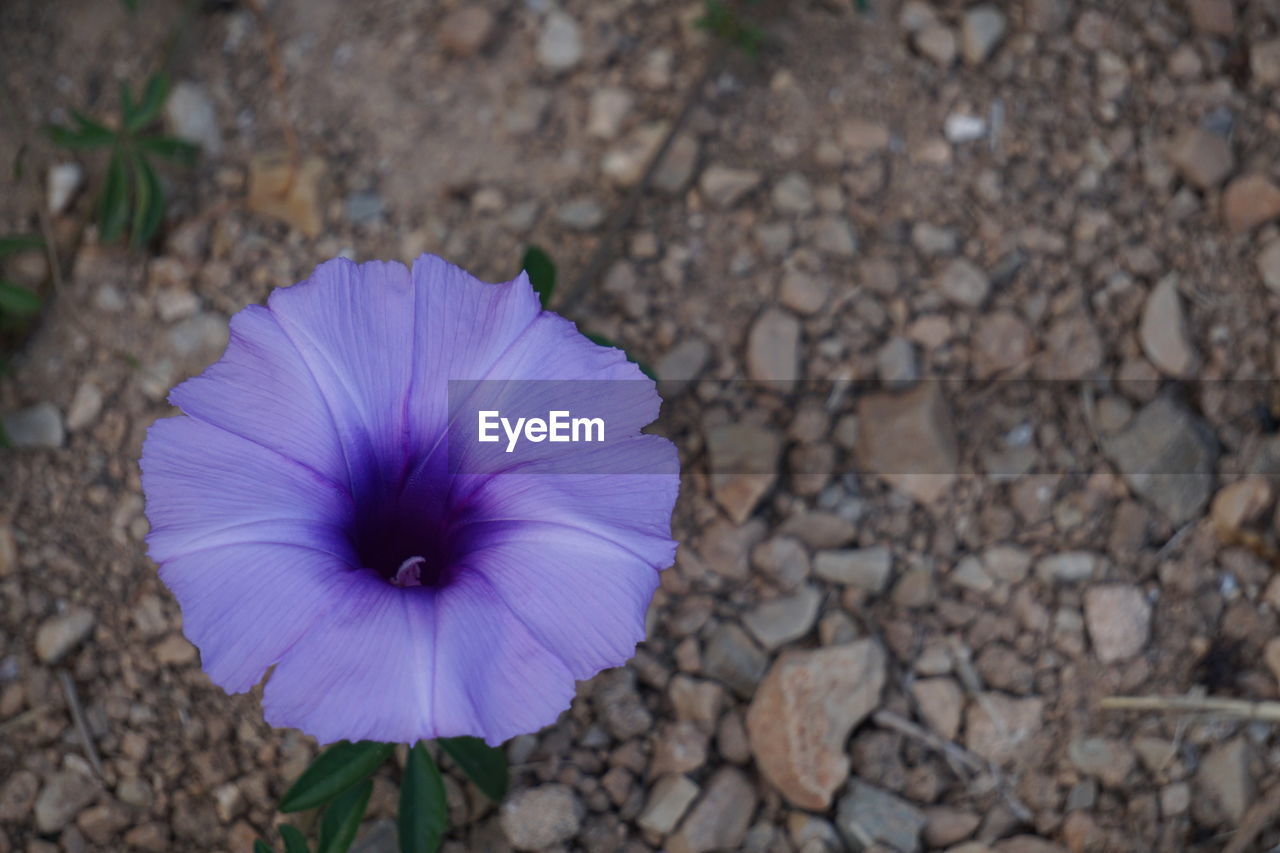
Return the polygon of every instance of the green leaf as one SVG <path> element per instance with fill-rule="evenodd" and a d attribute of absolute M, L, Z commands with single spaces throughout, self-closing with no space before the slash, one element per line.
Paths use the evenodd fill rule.
<path fill-rule="evenodd" d="M 116 142 L 117 134 L 112 130 L 76 110 L 72 110 L 71 115 L 77 125 L 74 129 L 56 125 L 46 126 L 46 132 L 55 144 L 69 148 L 85 148 L 108 147 Z"/>
<path fill-rule="evenodd" d="M 119 83 L 119 88 L 121 107 L 121 114 L 123 119 L 122 126 L 131 129 L 131 120 L 136 110 L 131 89 L 126 81 L 121 80 Z"/>
<path fill-rule="evenodd" d="M 0 257 L 5 257 L 12 254 L 30 249 L 44 248 L 44 242 L 40 237 L 33 235 L 11 235 L 0 238 Z"/>
<path fill-rule="evenodd" d="M 12 282 L 0 279 L 0 314 L 16 317 L 28 317 L 36 314 L 40 311 L 41 302 L 37 294 Z"/>
<path fill-rule="evenodd" d="M 264 841 L 260 839 L 254 840 L 253 849 L 253 853 L 273 853 L 272 848 Z"/>
<path fill-rule="evenodd" d="M 137 139 L 137 144 L 143 151 L 186 165 L 192 165 L 198 156 L 199 150 L 197 146 L 186 141 L 170 137 L 154 136 Z"/>
<path fill-rule="evenodd" d="M 495 802 L 500 802 L 506 794 L 508 783 L 508 769 L 505 754 L 501 749 L 488 746 L 482 739 L 465 736 L 438 739 L 437 743 L 444 751 L 477 786 L 485 795 Z"/>
<path fill-rule="evenodd" d="M 281 812 L 294 812 L 316 807 L 329 801 L 368 776 L 392 754 L 395 745 L 364 740 L 353 744 L 342 740 L 321 754 L 284 795 L 280 805 Z"/>
<path fill-rule="evenodd" d="M 146 158 L 139 154 L 133 157 L 135 184 L 135 203 L 131 239 L 131 244 L 135 247 L 142 247 L 153 237 L 164 217 L 165 205 L 163 190 L 155 173 Z"/>
<path fill-rule="evenodd" d="M 309 849 L 303 834 L 294 826 L 287 824 L 283 824 L 279 826 L 279 831 L 285 846 L 285 853 L 309 853 Z"/>
<path fill-rule="evenodd" d="M 342 793 L 326 808 L 321 824 L 317 853 L 347 853 L 362 820 L 372 791 L 372 781 L 366 780 Z"/>
<path fill-rule="evenodd" d="M 130 205 L 127 164 L 123 152 L 115 151 L 109 164 L 106 179 L 99 200 L 98 218 L 102 241 L 108 243 L 113 242 L 121 236 L 128 220 Z"/>
<path fill-rule="evenodd" d="M 447 828 L 448 811 L 443 781 L 438 768 L 422 742 L 418 742 L 410 751 L 401 787 L 398 820 L 399 853 L 436 853 Z"/>
<path fill-rule="evenodd" d="M 529 246 L 524 253 L 522 260 L 522 269 L 526 272 L 535 291 L 539 296 L 542 307 L 547 309 L 556 284 L 556 267 L 548 254 L 538 246 Z"/>
<path fill-rule="evenodd" d="M 623 347 L 605 336 L 597 334 L 583 332 L 584 336 L 598 345 L 622 350 L 627 359 L 637 366 L 647 377 L 657 382 L 658 378 L 654 370 L 646 363 L 634 357 Z"/>
<path fill-rule="evenodd" d="M 125 126 L 128 131 L 135 132 L 154 122 L 158 117 L 167 97 L 169 89 L 169 79 L 163 72 L 157 72 L 148 79 L 141 100 L 136 109 L 126 114 L 125 121 Z"/>

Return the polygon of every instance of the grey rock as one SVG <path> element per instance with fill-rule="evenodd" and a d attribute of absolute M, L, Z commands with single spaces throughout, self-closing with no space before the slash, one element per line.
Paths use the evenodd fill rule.
<path fill-rule="evenodd" d="M 829 279 L 825 276 L 816 275 L 801 269 L 790 267 L 784 271 L 778 294 L 779 302 L 785 307 L 803 315 L 811 315 L 821 310 L 829 297 L 831 286 Z"/>
<path fill-rule="evenodd" d="M 669 350 L 655 362 L 654 368 L 665 395 L 674 395 L 679 393 L 691 382 L 700 376 L 710 360 L 711 352 L 709 344 L 701 338 L 685 338 Z"/>
<path fill-rule="evenodd" d="M 217 157 L 222 153 L 222 139 L 215 106 L 205 87 L 193 81 L 180 81 L 170 92 L 164 106 L 165 120 L 174 136 L 198 146 L 206 156 Z"/>
<path fill-rule="evenodd" d="M 556 220 L 562 225 L 573 230 L 584 231 L 593 230 L 603 223 L 605 216 L 605 211 L 599 202 L 591 198 L 579 198 L 567 202 L 556 211 Z"/>
<path fill-rule="evenodd" d="M 58 449 L 64 444 L 65 434 L 61 414 L 57 407 L 48 402 L 43 402 L 0 417 L 0 432 L 11 447 L 21 449 Z"/>
<path fill-rule="evenodd" d="M 865 394 L 857 402 L 858 430 L 854 455 L 861 470 L 878 475 L 892 486 L 921 503 L 930 503 L 948 493 L 958 474 L 959 450 L 950 410 L 938 382 L 924 382 L 904 393 Z"/>
<path fill-rule="evenodd" d="M 1216 440 L 1210 428 L 1169 396 L 1161 396 L 1144 406 L 1124 431 L 1104 441 L 1105 452 L 1135 491 L 1159 510 L 1174 524 L 1183 524 L 1199 516 L 1207 503 L 1213 490 L 1214 468 L 1218 453 Z"/>
<path fill-rule="evenodd" d="M 593 136 L 604 139 L 612 139 L 617 137 L 634 104 L 634 96 L 626 90 L 614 87 L 597 88 L 591 95 L 588 106 L 587 132 Z"/>
<path fill-rule="evenodd" d="M 768 657 L 751 639 L 743 629 L 732 623 L 723 623 L 711 634 L 703 654 L 703 669 L 705 674 L 721 682 L 741 698 L 746 699 L 750 698 L 764 673 L 768 663 Z"/>
<path fill-rule="evenodd" d="M 499 809 L 499 821 L 505 837 L 515 849 L 525 851 L 538 851 L 567 841 L 577 834 L 585 809 L 572 788 L 562 784 L 547 784 L 519 792 L 509 797 Z"/>
<path fill-rule="evenodd" d="M 882 843 L 898 853 L 917 853 L 922 850 L 920 837 L 926 822 L 926 815 L 904 799 L 854 778 L 850 782 L 849 790 L 838 804 L 836 824 L 848 843 L 855 849 L 866 849 Z"/>
<path fill-rule="evenodd" d="M 379 222 L 383 219 L 385 208 L 384 201 L 378 192 L 368 190 L 352 192 L 345 200 L 345 214 L 348 221 L 355 225 L 368 226 Z"/>
<path fill-rule="evenodd" d="M 770 307 L 761 312 L 752 324 L 748 335 L 746 358 L 749 377 L 758 381 L 793 381 L 799 378 L 800 344 L 801 325 L 798 319 L 788 312 Z"/>
<path fill-rule="evenodd" d="M 963 307 L 974 308 L 981 306 L 989 294 L 991 286 L 988 276 L 967 259 L 957 258 L 949 263 L 936 278 L 935 285 L 942 295 L 954 303 Z"/>
<path fill-rule="evenodd" d="M 997 6 L 990 4 L 984 4 L 967 9 L 964 14 L 961 29 L 961 49 L 966 62 L 972 65 L 981 64 L 989 57 L 1004 37 L 1007 30 L 1007 21 L 1003 13 Z"/>
<path fill-rule="evenodd" d="M 548 14 L 538 39 L 536 49 L 538 61 L 545 68 L 553 72 L 564 72 L 574 67 L 581 61 L 584 51 L 580 27 L 574 18 L 561 10 L 554 10 Z"/>
<path fill-rule="evenodd" d="M 30 770 L 20 769 L 12 772 L 0 787 L 0 823 L 20 822 L 25 820 L 34 806 L 40 787 L 39 778 Z"/>
<path fill-rule="evenodd" d="M 786 175 L 774 186 L 771 197 L 775 206 L 783 212 L 802 215 L 812 212 L 815 202 L 813 189 L 811 183 L 801 174 L 793 172 Z"/>
<path fill-rule="evenodd" d="M 917 222 L 912 228 L 911 237 L 912 243 L 918 251 L 928 256 L 950 255 L 956 252 L 958 245 L 958 239 L 954 230 L 925 222 Z"/>
<path fill-rule="evenodd" d="M 66 420 L 66 426 L 69 431 L 76 432 L 93 424 L 101 412 L 103 404 L 103 395 L 98 386 L 89 381 L 83 381 L 77 388 L 68 409 Z"/>
<path fill-rule="evenodd" d="M 908 339 L 902 336 L 894 336 L 876 353 L 877 374 L 886 387 L 896 390 L 908 387 L 920 379 L 920 364 L 915 345 Z"/>
<path fill-rule="evenodd" d="M 1249 766 L 1250 753 L 1254 751 L 1243 737 L 1238 737 L 1214 747 L 1202 761 L 1196 777 L 1197 788 L 1214 802 L 1233 826 L 1238 824 L 1253 801 L 1255 784 Z"/>
<path fill-rule="evenodd" d="M 50 777 L 36 799 L 34 808 L 36 828 L 43 834 L 59 832 L 70 823 L 75 816 L 98 796 L 100 789 L 96 781 L 88 776 L 74 771 L 61 771 Z"/>
<path fill-rule="evenodd" d="M 760 184 L 761 176 L 758 171 L 732 168 L 719 164 L 713 164 L 704 170 L 699 180 L 699 189 L 713 207 L 729 208 Z"/>
<path fill-rule="evenodd" d="M 875 593 L 882 592 L 887 585 L 892 565 L 892 555 L 887 547 L 878 545 L 864 548 L 827 551 L 816 553 L 813 563 L 814 574 L 824 580 L 834 583 L 851 586 Z"/>
<path fill-rule="evenodd" d="M 670 774 L 659 779 L 652 788 L 643 810 L 635 821 L 643 830 L 665 836 L 673 830 L 700 792 L 699 786 L 682 774 Z"/>
<path fill-rule="evenodd" d="M 35 647 L 38 658 L 45 664 L 56 664 L 90 635 L 97 621 L 93 613 L 86 609 L 77 607 L 47 619 L 40 625 L 36 635 Z"/>
<path fill-rule="evenodd" d="M 1169 149 L 1169 160 L 1182 178 L 1201 190 L 1212 190 L 1224 181 L 1234 169 L 1234 157 L 1229 140 L 1224 136 L 1201 126 L 1196 126 L 1188 129 L 1175 138 Z"/>
<path fill-rule="evenodd" d="M 1056 553 L 1042 558 L 1036 563 L 1035 572 L 1043 583 L 1078 583 L 1092 578 L 1100 562 L 1096 554 L 1085 551 L 1069 551 Z"/>
<path fill-rule="evenodd" d="M 814 244 L 819 251 L 835 257 L 846 258 L 856 256 L 858 249 L 858 239 L 847 217 L 841 216 L 827 216 L 819 218 L 813 225 L 811 235 Z"/>
<path fill-rule="evenodd" d="M 957 50 L 956 37 L 953 31 L 944 25 L 937 23 L 931 23 L 915 31 L 912 35 L 912 39 L 917 51 L 930 59 L 941 68 L 949 67 L 955 60 Z"/>
<path fill-rule="evenodd" d="M 215 312 L 200 312 L 181 321 L 171 328 L 168 335 L 170 344 L 174 352 L 181 357 L 203 362 L 219 356 L 225 348 L 229 339 L 229 324 L 227 318 Z"/>
<path fill-rule="evenodd" d="M 644 704 L 636 688 L 635 672 L 628 667 L 621 667 L 601 674 L 595 681 L 592 696 L 593 704 L 600 719 L 608 731 L 618 740 L 623 741 L 648 731 L 653 723 L 652 715 Z"/>
<path fill-rule="evenodd" d="M 723 767 L 709 780 L 704 794 L 673 836 L 669 838 L 665 846 L 667 853 L 707 853 L 714 850 L 740 850 L 759 798 L 749 778 L 735 767 Z"/>
<path fill-rule="evenodd" d="M 730 423 L 713 428 L 706 436 L 711 476 L 711 489 L 716 500 L 734 522 L 741 524 L 746 521 L 764 496 L 772 489 L 776 480 L 782 445 L 779 435 L 767 428 L 744 423 Z"/>
<path fill-rule="evenodd" d="M 757 606 L 743 617 L 743 621 L 747 628 L 767 650 L 774 650 L 807 634 L 815 623 L 822 598 L 821 592 L 813 585 L 804 585 L 791 594 L 767 601 Z"/>
<path fill-rule="evenodd" d="M 1090 587 L 1084 594 L 1084 607 L 1085 621 L 1095 652 L 1102 663 L 1109 664 L 1129 659 L 1140 653 L 1145 646 L 1149 637 L 1152 609 L 1141 590 L 1136 585 L 1108 584 Z"/>
<path fill-rule="evenodd" d="M 1145 303 L 1139 329 L 1139 337 L 1144 351 L 1151 362 L 1165 374 L 1176 377 L 1190 377 L 1195 373 L 1200 360 L 1190 338 L 1185 314 L 1177 285 L 1177 274 L 1170 274 L 1161 279 L 1148 296 Z"/>
<path fill-rule="evenodd" d="M 687 188 L 696 169 L 700 148 L 698 140 L 695 136 L 682 132 L 676 136 L 656 168 L 651 183 L 657 190 L 672 195 L 677 195 Z"/>

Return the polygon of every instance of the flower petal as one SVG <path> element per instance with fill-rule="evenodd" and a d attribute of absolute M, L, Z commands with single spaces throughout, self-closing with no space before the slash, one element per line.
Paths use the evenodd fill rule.
<path fill-rule="evenodd" d="M 506 613 L 489 589 L 474 579 L 462 580 L 440 591 L 424 587 L 397 589 L 362 571 L 352 574 L 340 606 L 283 658 L 268 683 L 264 695 L 265 717 L 272 725 L 297 727 L 325 743 L 341 739 L 368 739 L 407 743 L 426 738 L 476 735 L 493 744 L 549 724 L 569 705 L 575 686 L 564 665 L 532 638 L 522 624 Z"/>
<path fill-rule="evenodd" d="M 304 547 L 277 543 L 257 542 L 245 544 L 223 545 L 168 559 L 159 573 L 182 607 L 184 633 L 201 651 L 202 667 L 214 682 L 230 692 L 244 692 L 260 681 L 265 671 L 334 606 L 343 587 L 352 575 L 366 573 L 355 570 L 338 558 Z"/>
<path fill-rule="evenodd" d="M 340 483 L 349 483 L 347 458 L 324 398 L 293 343 L 265 307 L 253 305 L 236 314 L 230 321 L 230 340 L 223 357 L 200 374 L 173 389 L 168 399 L 189 415 L 236 434 L 314 469 Z"/>
<path fill-rule="evenodd" d="M 222 545 L 258 541 L 302 545 L 347 561 L 352 553 L 342 529 L 353 510 L 349 493 L 314 470 L 271 449 L 204 422 L 186 416 L 159 420 L 150 427 L 141 458 L 142 478 L 151 530 L 147 538 L 150 557 L 160 564 L 196 550 Z"/>
<path fill-rule="evenodd" d="M 267 305 L 296 348 L 323 397 L 347 457 L 360 462 L 351 466 L 352 489 L 357 500 L 399 481 L 409 456 L 407 398 L 415 362 L 414 289 L 407 269 L 399 263 L 371 262 L 359 265 L 341 258 L 319 265 L 306 282 L 273 291 Z M 364 466 L 363 460 L 372 460 L 372 470 Z"/>

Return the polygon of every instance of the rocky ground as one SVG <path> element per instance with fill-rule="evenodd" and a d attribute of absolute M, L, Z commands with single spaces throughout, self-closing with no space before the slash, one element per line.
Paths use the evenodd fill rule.
<path fill-rule="evenodd" d="M 16 188 L 0 196 L 0 233 L 36 230 L 47 207 L 61 275 L 36 252 L 11 258 L 6 274 L 44 292 L 52 303 L 0 382 L 0 413 L 15 450 L 0 454 L 0 851 L 245 851 L 279 819 L 272 804 L 316 752 L 311 739 L 263 725 L 255 696 L 228 697 L 209 683 L 144 550 L 137 451 L 170 386 L 221 353 L 229 315 L 336 254 L 403 259 L 433 250 L 491 280 L 511 277 L 527 242 L 550 248 L 569 286 L 607 236 L 617 248 L 587 289 L 562 293 L 560 309 L 655 366 L 669 398 L 659 429 L 678 441 L 687 472 L 675 522 L 682 547 L 652 606 L 650 638 L 629 665 L 594 678 L 555 727 L 510 742 L 514 793 L 498 811 L 450 769 L 451 850 L 995 851 L 1268 850 L 1280 844 L 1280 743 L 1254 703 L 1204 714 L 1102 708 L 1105 696 L 1214 697 L 1261 704 L 1280 698 L 1274 488 L 1280 464 L 1274 332 L 1280 293 L 1280 9 L 1265 0 L 906 2 L 763 4 L 766 46 L 757 59 L 719 52 L 693 24 L 700 6 L 658 0 L 464 3 L 280 1 L 268 5 L 284 86 L 274 86 L 262 21 L 235 3 L 200 12 L 167 60 L 180 84 L 166 111 L 169 125 L 205 148 L 200 167 L 164 173 L 172 197 L 166 234 L 153 253 L 99 245 L 88 222 L 104 163 L 50 149 L 30 130 L 76 106 L 104 116 L 114 110 L 114 77 L 142 80 L 178 19 L 166 6 L 130 22 L 117 3 L 12 3 L 0 7 L 0 66 L 16 120 L 0 123 L 0 160 L 64 166 L 54 198 Z M 359 851 L 393 851 L 394 770 L 380 776 Z M 687 101 L 693 102 L 627 225 L 614 235 L 610 223 Z M 272 196 L 289 127 L 308 158 L 287 200 Z M 76 696 L 95 750 L 81 742 L 67 695 Z"/>

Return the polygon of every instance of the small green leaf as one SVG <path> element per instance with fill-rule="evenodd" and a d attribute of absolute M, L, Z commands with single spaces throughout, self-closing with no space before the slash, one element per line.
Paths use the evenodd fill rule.
<path fill-rule="evenodd" d="M 121 80 L 119 83 L 120 103 L 121 101 L 122 126 L 132 130 L 131 121 L 136 110 L 131 89 L 126 81 Z"/>
<path fill-rule="evenodd" d="M 324 804 L 367 777 L 392 754 L 395 745 L 370 741 L 351 742 L 341 741 L 323 752 L 288 790 L 280 803 L 281 812 L 296 812 Z"/>
<path fill-rule="evenodd" d="M 401 786 L 398 820 L 399 853 L 436 853 L 447 828 L 448 811 L 443 781 L 438 768 L 422 742 L 418 742 L 410 751 Z"/>
<path fill-rule="evenodd" d="M 93 119 L 83 112 L 72 109 L 70 113 L 77 124 L 79 132 L 90 134 L 98 138 L 114 140 L 117 135 L 116 131 Z"/>
<path fill-rule="evenodd" d="M 122 0 L 123 4 L 129 12 L 136 12 L 138 8 L 138 0 Z"/>
<path fill-rule="evenodd" d="M 119 238 L 123 232 L 127 222 L 130 208 L 129 202 L 128 173 L 125 156 L 119 151 L 115 151 L 109 164 L 106 179 L 99 200 L 98 220 L 103 242 L 110 243 Z"/>
<path fill-rule="evenodd" d="M 438 739 L 437 743 L 444 751 L 477 786 L 485 795 L 495 802 L 500 802 L 505 795 L 508 784 L 508 769 L 505 755 L 501 749 L 488 746 L 482 739 L 465 736 Z"/>
<path fill-rule="evenodd" d="M 303 834 L 294 826 L 287 824 L 283 824 L 279 826 L 279 831 L 285 846 L 285 853 L 309 853 L 309 849 Z"/>
<path fill-rule="evenodd" d="M 40 237 L 33 235 L 11 235 L 0 238 L 0 257 L 4 257 L 12 254 L 30 249 L 42 248 L 45 244 Z"/>
<path fill-rule="evenodd" d="M 135 247 L 142 247 L 153 237 L 164 217 L 165 205 L 163 190 L 155 173 L 147 160 L 139 154 L 134 156 L 135 204 L 131 238 L 131 244 Z"/>
<path fill-rule="evenodd" d="M 197 146 L 183 140 L 170 137 L 154 136 L 137 139 L 137 145 L 145 151 L 170 160 L 186 165 L 192 165 L 196 160 L 199 150 Z"/>
<path fill-rule="evenodd" d="M 59 146 L 75 149 L 109 147 L 115 143 L 116 135 L 113 131 L 73 111 L 73 115 L 77 120 L 80 127 L 73 129 L 57 125 L 48 125 L 45 129 L 51 140 Z"/>
<path fill-rule="evenodd" d="M 126 114 L 125 126 L 128 131 L 133 132 L 140 130 L 153 122 L 157 119 L 166 99 L 169 89 L 168 77 L 162 72 L 157 72 L 148 79 L 141 100 L 136 109 Z"/>
<path fill-rule="evenodd" d="M 548 254 L 538 246 L 529 246 L 525 251 L 522 261 L 522 269 L 526 272 L 535 291 L 539 296 L 541 305 L 545 310 L 548 306 L 556 284 L 556 267 Z"/>
<path fill-rule="evenodd" d="M 372 791 L 372 781 L 366 780 L 342 793 L 326 808 L 321 824 L 317 853 L 347 853 L 362 820 Z"/>
<path fill-rule="evenodd" d="M 33 292 L 12 282 L 0 279 L 0 315 L 7 315 L 15 317 L 27 317 L 35 315 L 39 312 L 41 304 L 39 297 Z"/>
<path fill-rule="evenodd" d="M 273 853 L 272 848 L 264 841 L 260 839 L 254 840 L 253 849 L 253 853 Z"/>

